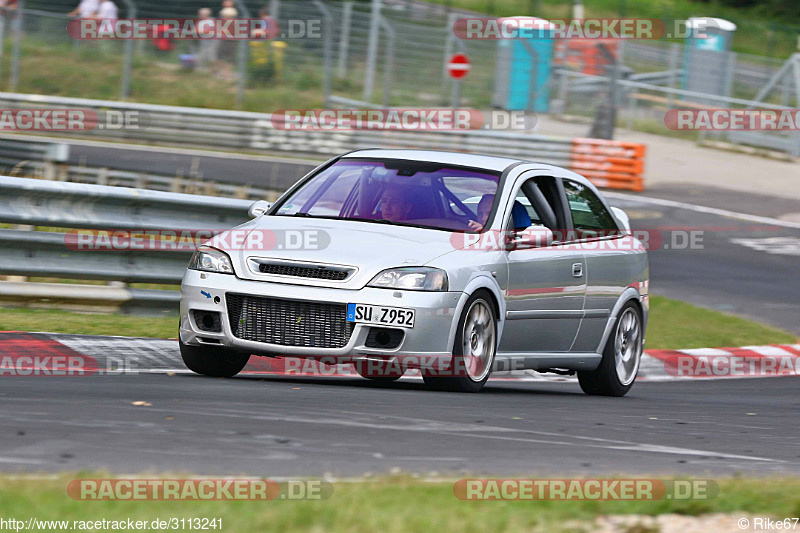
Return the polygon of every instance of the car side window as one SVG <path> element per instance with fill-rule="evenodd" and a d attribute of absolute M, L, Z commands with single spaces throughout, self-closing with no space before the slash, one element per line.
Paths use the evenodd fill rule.
<path fill-rule="evenodd" d="M 606 208 L 596 194 L 587 187 L 574 181 L 563 180 L 564 188 L 569 207 L 574 228 L 579 239 L 618 234 L 618 228 L 611 214 Z"/>

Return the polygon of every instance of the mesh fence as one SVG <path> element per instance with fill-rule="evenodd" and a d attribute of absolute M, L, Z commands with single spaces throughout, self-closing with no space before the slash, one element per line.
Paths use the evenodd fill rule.
<path fill-rule="evenodd" d="M 462 107 L 486 108 L 498 104 L 497 94 L 507 90 L 512 76 L 498 68 L 500 40 L 457 40 L 450 26 L 456 16 L 449 7 L 402 0 L 385 1 L 374 38 L 377 48 L 373 72 L 368 63 L 372 19 L 371 2 L 284 0 L 277 3 L 280 34 L 275 41 L 220 42 L 217 67 L 191 83 L 202 83 L 213 76 L 234 83 L 244 74 L 249 98 L 264 87 L 285 87 L 287 91 L 315 92 L 322 103 L 326 51 L 333 95 L 355 101 L 367 100 L 373 105 L 434 107 L 450 105 L 453 82 L 445 70 L 448 58 L 458 51 L 467 54 L 473 68 L 461 83 Z M 617 87 L 618 118 L 631 127 L 643 121 L 659 122 L 665 111 L 684 103 L 721 107 L 729 105 L 716 97 L 725 96 L 747 100 L 762 96 L 765 103 L 797 107 L 797 89 L 788 75 L 768 91 L 763 90 L 779 71 L 786 60 L 731 52 L 709 53 L 707 61 L 678 42 L 623 40 L 611 43 L 555 42 L 554 67 L 544 86 L 536 86 L 534 91 L 549 90 L 549 111 L 594 118 L 602 106 L 611 102 L 611 63 L 599 52 L 601 45 L 620 58 L 619 79 L 644 84 L 648 87 Z M 119 98 L 123 64 L 124 42 L 76 42 L 66 34 L 67 13 L 78 2 L 58 0 L 46 3 L 26 2 L 17 70 L 23 85 L 38 92 L 80 96 L 89 79 L 96 85 L 102 78 L 102 98 Z M 173 70 L 194 67 L 201 46 L 195 41 L 176 41 L 167 49 L 160 49 L 152 41 L 136 41 L 134 68 L 156 67 L 166 81 Z M 136 0 L 139 17 L 194 17 L 200 7 L 219 8 L 219 2 Z M 9 89 L 14 52 L 14 20 L 6 17 L 0 88 Z M 263 0 L 245 0 L 246 11 L 254 17 L 274 3 Z M 42 56 L 59 57 L 62 70 L 50 71 L 39 67 Z M 677 96 L 665 89 L 680 89 L 710 94 L 708 98 Z M 134 73 L 131 91 L 133 97 L 146 91 Z M 244 72 L 239 69 L 239 46 L 245 49 Z M 94 59 L 91 72 L 79 67 Z M 561 70 L 576 72 L 577 76 L 558 75 Z M 175 87 L 187 91 L 192 87 Z"/>

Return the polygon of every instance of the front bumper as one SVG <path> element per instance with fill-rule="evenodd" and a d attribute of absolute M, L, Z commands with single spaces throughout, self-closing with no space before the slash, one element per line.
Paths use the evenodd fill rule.
<path fill-rule="evenodd" d="M 181 286 L 180 325 L 179 335 L 182 342 L 188 345 L 213 345 L 258 355 L 316 358 L 333 358 L 340 363 L 368 358 L 372 356 L 447 356 L 451 355 L 457 320 L 467 296 L 460 292 L 427 292 L 372 288 L 352 290 L 245 280 L 229 275 L 187 270 Z M 415 327 L 404 329 L 405 335 L 399 346 L 389 350 L 365 346 L 370 325 L 357 323 L 346 345 L 340 348 L 302 347 L 263 343 L 238 338 L 233 335 L 228 317 L 226 297 L 227 292 L 281 299 L 346 304 L 355 303 L 416 309 Z M 221 314 L 222 332 L 216 333 L 200 330 L 194 320 L 192 310 L 215 311 Z"/>

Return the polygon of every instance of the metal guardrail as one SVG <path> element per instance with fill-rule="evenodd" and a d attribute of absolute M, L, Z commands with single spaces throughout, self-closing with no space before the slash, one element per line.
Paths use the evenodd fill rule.
<path fill-rule="evenodd" d="M 586 140 L 537 135 L 526 133 L 483 130 L 449 131 L 385 131 L 361 130 L 313 131 L 276 128 L 270 114 L 223 110 L 203 109 L 9 93 L 0 93 L 0 106 L 7 108 L 63 108 L 90 109 L 96 112 L 108 109 L 126 112 L 139 111 L 141 126 L 116 129 L 98 128 L 77 132 L 82 135 L 101 137 L 107 140 L 132 141 L 251 151 L 287 151 L 298 154 L 336 155 L 355 149 L 378 147 L 387 148 L 421 148 L 483 153 L 559 164 L 582 173 L 602 187 L 642 190 L 644 146 L 632 143 L 621 151 L 620 144 L 612 141 L 592 140 L 593 149 L 588 153 L 582 153 Z M 625 158 L 631 152 L 636 152 L 636 173 L 609 171 L 617 162 L 604 157 Z M 594 157 L 581 157 L 581 165 L 573 167 L 575 153 Z M 610 154 L 603 154 L 603 145 Z"/>
<path fill-rule="evenodd" d="M 47 181 L 24 178 L 0 177 L 0 195 L 4 200 L 0 205 L 0 222 L 72 228 L 107 229 L 216 229 L 235 226 L 247 220 L 246 212 L 252 202 L 244 200 L 98 185 Z"/>
<path fill-rule="evenodd" d="M 49 181 L 0 176 L 0 223 L 56 227 L 58 231 L 28 231 L 17 229 L 0 229 L 0 276 L 32 276 L 73 280 L 87 279 L 139 283 L 179 284 L 191 253 L 185 249 L 143 250 L 141 246 L 113 246 L 81 249 L 77 228 L 112 231 L 119 230 L 136 233 L 158 230 L 174 230 L 180 238 L 180 230 L 224 230 L 248 220 L 247 211 L 252 201 L 97 185 Z M 176 312 L 179 296 L 176 291 L 50 283 L 25 283 L 3 280 L 0 284 L 0 301 L 8 303 L 48 302 L 68 305 L 83 304 L 116 309 Z"/>
<path fill-rule="evenodd" d="M 15 138 L 0 138 L 0 165 L 5 165 L 5 170 L 15 176 L 35 177 L 56 181 L 64 181 L 138 188 L 170 192 L 189 192 L 193 194 L 260 200 L 273 198 L 293 184 L 296 176 L 307 173 L 314 165 L 283 161 L 269 162 L 269 170 L 260 181 L 264 185 L 258 188 L 249 184 L 228 183 L 204 179 L 191 173 L 187 175 L 170 175 L 139 171 L 69 164 L 71 144 L 55 142 L 45 142 Z"/>
<path fill-rule="evenodd" d="M 125 250 L 80 250 L 71 238 L 76 234 L 35 231 L 0 230 L 0 246 L 3 250 L 0 260 L 0 273 L 7 275 L 30 276 L 71 279 L 84 279 L 138 283 L 179 284 L 191 253 L 186 251 L 145 251 L 133 249 Z"/>
<path fill-rule="evenodd" d="M 34 142 L 19 140 L 1 139 L 0 144 L 0 166 L 5 166 L 10 170 L 14 168 L 14 172 L 27 169 L 33 169 L 47 179 L 56 179 L 57 169 L 56 165 L 65 163 L 69 160 L 70 148 L 68 144 L 58 143 Z"/>
<path fill-rule="evenodd" d="M 10 160 L 49 161 L 56 163 L 66 163 L 69 159 L 69 145 L 57 143 L 39 143 L 24 141 L 3 140 L 0 144 L 0 161 L 5 162 Z"/>

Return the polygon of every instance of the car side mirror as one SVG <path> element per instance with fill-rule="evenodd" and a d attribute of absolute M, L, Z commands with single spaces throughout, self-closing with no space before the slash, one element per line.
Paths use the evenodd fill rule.
<path fill-rule="evenodd" d="M 523 230 L 513 232 L 513 234 L 508 236 L 506 243 L 509 250 L 515 250 L 547 247 L 551 245 L 554 239 L 553 233 L 549 228 L 542 226 L 531 226 Z"/>
<path fill-rule="evenodd" d="M 613 215 L 621 226 L 620 229 L 624 230 L 626 233 L 631 234 L 631 229 L 630 220 L 626 212 L 620 208 L 616 207 L 611 207 L 611 211 Z"/>
<path fill-rule="evenodd" d="M 257 218 L 265 213 L 271 208 L 273 204 L 269 202 L 262 200 L 258 200 L 251 205 L 248 210 L 248 214 L 250 218 Z"/>

